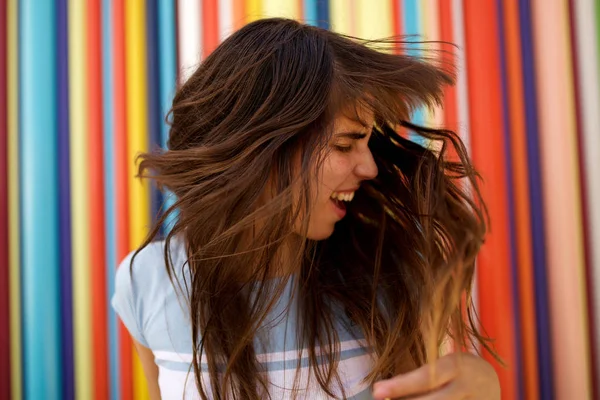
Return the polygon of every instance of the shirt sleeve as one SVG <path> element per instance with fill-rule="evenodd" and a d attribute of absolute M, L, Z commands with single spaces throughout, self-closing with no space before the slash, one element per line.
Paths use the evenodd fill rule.
<path fill-rule="evenodd" d="M 143 328 L 144 317 L 141 311 L 144 307 L 140 307 L 140 291 L 136 289 L 140 287 L 140 283 L 136 281 L 135 264 L 133 269 L 130 268 L 133 252 L 123 260 L 116 271 L 115 280 L 115 290 L 111 302 L 113 308 L 133 338 L 143 346 L 149 347 L 144 335 Z"/>

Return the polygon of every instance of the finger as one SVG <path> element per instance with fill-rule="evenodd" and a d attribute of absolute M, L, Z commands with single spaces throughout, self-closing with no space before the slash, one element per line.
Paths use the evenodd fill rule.
<path fill-rule="evenodd" d="M 453 357 L 447 356 L 439 360 L 433 364 L 426 365 L 408 373 L 396 376 L 390 379 L 381 381 L 374 384 L 373 395 L 376 399 L 394 398 L 403 396 L 416 395 L 422 395 L 442 386 L 449 382 L 457 376 L 456 362 Z"/>

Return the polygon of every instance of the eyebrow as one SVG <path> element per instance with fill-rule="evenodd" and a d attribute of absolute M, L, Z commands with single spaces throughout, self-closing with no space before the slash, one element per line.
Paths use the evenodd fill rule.
<path fill-rule="evenodd" d="M 352 131 L 350 132 L 345 132 L 339 133 L 334 136 L 339 137 L 344 137 L 352 139 L 357 140 L 363 139 L 367 137 L 367 134 L 362 132 L 356 132 Z"/>

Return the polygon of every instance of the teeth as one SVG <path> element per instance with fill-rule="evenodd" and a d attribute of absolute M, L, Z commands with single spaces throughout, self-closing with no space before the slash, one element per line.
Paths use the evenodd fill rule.
<path fill-rule="evenodd" d="M 353 200 L 354 196 L 354 192 L 347 193 L 343 193 L 333 192 L 331 196 L 332 199 L 342 201 L 349 202 Z"/>

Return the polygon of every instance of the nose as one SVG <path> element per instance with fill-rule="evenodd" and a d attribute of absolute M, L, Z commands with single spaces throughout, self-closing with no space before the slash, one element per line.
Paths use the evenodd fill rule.
<path fill-rule="evenodd" d="M 355 169 L 355 173 L 359 179 L 363 180 L 367 180 L 374 179 L 378 173 L 378 169 L 370 149 L 366 149 L 361 155 L 359 161 L 356 165 Z"/>

